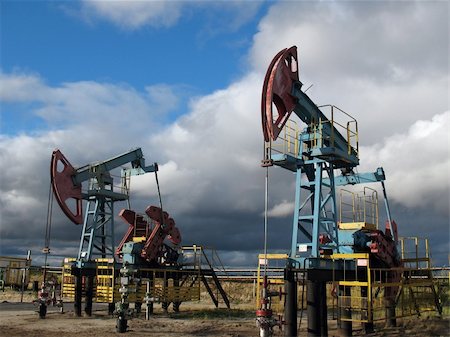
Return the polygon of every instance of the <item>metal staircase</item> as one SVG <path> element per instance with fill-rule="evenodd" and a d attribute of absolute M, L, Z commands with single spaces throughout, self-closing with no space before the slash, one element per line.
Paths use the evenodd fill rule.
<path fill-rule="evenodd" d="M 198 270 L 198 275 L 205 287 L 215 306 L 219 308 L 220 298 L 229 309 L 230 307 L 230 302 L 226 293 L 221 284 L 216 272 L 217 268 L 225 272 L 225 269 L 217 253 L 214 249 L 207 249 L 203 247 L 194 245 L 190 247 L 182 247 L 183 255 L 185 259 L 183 270 Z M 187 281 L 181 280 L 182 284 Z M 207 250 L 210 253 L 208 258 Z M 216 269 L 214 265 L 218 265 Z"/>
<path fill-rule="evenodd" d="M 419 317 L 423 311 L 435 310 L 442 316 L 442 303 L 437 288 L 437 283 L 433 276 L 430 254 L 429 252 L 428 239 L 413 237 L 400 238 L 403 268 L 402 286 L 399 292 L 399 298 L 406 290 L 410 297 L 415 312 Z M 430 306 L 434 303 L 434 307 Z"/>

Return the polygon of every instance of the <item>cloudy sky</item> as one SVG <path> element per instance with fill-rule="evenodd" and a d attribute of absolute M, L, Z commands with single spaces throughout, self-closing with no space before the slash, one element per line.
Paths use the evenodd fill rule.
<path fill-rule="evenodd" d="M 44 243 L 50 159 L 53 150 L 58 147 L 76 167 L 106 158 L 141 146 L 148 162 L 158 162 L 164 206 L 177 222 L 185 244 L 213 246 L 220 251 L 227 265 L 253 265 L 263 246 L 264 171 L 260 166 L 263 142 L 260 118 L 260 97 L 263 78 L 271 58 L 282 48 L 298 45 L 301 81 L 307 86 L 313 85 L 307 94 L 318 104 L 334 103 L 357 118 L 360 134 L 361 172 L 385 168 L 393 216 L 399 226 L 400 236 L 429 236 L 435 264 L 448 264 L 449 244 L 450 173 L 449 134 L 449 2 L 439 2 L 260 2 L 254 1 L 154 2 L 84 1 L 75 2 L 1 1 L 0 101 L 1 105 L 0 164 L 0 206 L 1 212 L 0 255 L 24 255 L 29 248 L 37 260 Z M 277 167 L 270 170 L 270 190 L 269 249 L 281 252 L 289 248 L 294 198 L 294 176 Z M 56 206 L 54 210 L 51 247 L 54 255 L 69 256 L 76 254 L 81 228 L 69 222 Z M 131 207 L 140 212 L 149 204 L 158 204 L 153 174 L 133 178 Z M 115 232 L 120 237 L 126 228 L 119 221 Z"/>

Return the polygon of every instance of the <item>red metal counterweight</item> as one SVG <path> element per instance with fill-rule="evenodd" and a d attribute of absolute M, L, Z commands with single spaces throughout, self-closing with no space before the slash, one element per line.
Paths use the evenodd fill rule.
<path fill-rule="evenodd" d="M 156 224 L 152 232 L 146 242 L 142 251 L 140 255 L 148 261 L 150 261 L 156 258 L 166 236 L 169 239 L 175 244 L 179 244 L 181 241 L 181 236 L 179 231 L 175 225 L 175 221 L 171 218 L 169 216 L 167 212 L 162 212 L 161 208 L 154 206 L 149 206 L 145 212 Z"/>
<path fill-rule="evenodd" d="M 116 250 L 116 255 L 120 256 L 122 253 L 122 249 L 125 243 L 131 241 L 134 236 L 145 237 L 145 244 L 140 253 L 141 257 L 149 262 L 154 260 L 159 257 L 165 238 L 172 242 L 175 246 L 181 244 L 181 237 L 179 229 L 176 226 L 175 221 L 171 218 L 167 212 L 162 212 L 160 207 L 152 206 L 148 206 L 145 212 L 152 221 L 148 222 L 143 216 L 131 210 L 123 209 L 118 215 L 129 225 L 128 229 Z"/>
<path fill-rule="evenodd" d="M 138 214 L 134 211 L 127 209 L 122 209 L 119 214 L 123 221 L 129 225 L 128 229 L 116 250 L 116 255 L 120 256 L 124 244 L 127 242 L 132 240 L 133 236 L 143 236 L 147 237 L 148 229 L 148 224 L 143 217 L 143 216 Z"/>

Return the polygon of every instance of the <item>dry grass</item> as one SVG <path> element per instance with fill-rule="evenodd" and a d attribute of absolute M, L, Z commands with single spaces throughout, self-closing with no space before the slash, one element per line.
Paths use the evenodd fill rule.
<path fill-rule="evenodd" d="M 0 303 L 3 302 L 20 302 L 21 298 L 21 292 L 16 290 L 13 290 L 5 288 L 5 290 L 4 291 L 0 291 Z M 31 303 L 33 300 L 37 299 L 37 293 L 28 290 L 23 292 L 23 302 L 27 303 Z"/>
<path fill-rule="evenodd" d="M 215 308 L 206 292 L 202 292 L 202 301 L 183 303 L 181 307 L 181 312 L 164 314 L 160 305 L 155 305 L 155 314 L 150 321 L 146 321 L 141 318 L 129 321 L 130 330 L 126 335 L 131 337 L 149 335 L 159 337 L 192 336 L 209 336 L 250 337 L 258 334 L 255 323 L 253 283 L 224 282 L 223 287 L 229 294 L 233 309 L 227 310 L 222 302 L 219 309 Z M 23 336 L 82 336 L 96 337 L 105 334 L 120 335 L 115 333 L 115 320 L 106 314 L 106 308 L 95 312 L 92 317 L 75 317 L 72 304 L 68 302 L 65 307 L 66 314 L 59 314 L 54 307 L 45 320 L 40 320 L 35 312 L 29 308 L 25 310 L 14 309 L 10 312 L 2 311 L 0 318 L 0 330 L 10 337 Z M 414 317 L 398 320 L 398 327 L 385 329 L 382 323 L 376 324 L 374 333 L 367 336 L 375 337 L 402 336 L 418 337 L 427 336 L 450 336 L 450 317 L 438 318 L 430 316 L 418 318 Z M 20 292 L 9 290 L 0 293 L 0 301 L 17 302 L 20 298 Z M 329 336 L 337 336 L 336 321 L 329 320 Z M 28 291 L 24 293 L 24 302 L 30 302 L 37 297 L 35 293 Z M 365 336 L 360 327 L 356 322 L 353 326 L 353 336 Z M 306 319 L 304 315 L 298 335 L 306 335 Z M 283 332 L 276 329 L 275 336 L 283 336 Z"/>

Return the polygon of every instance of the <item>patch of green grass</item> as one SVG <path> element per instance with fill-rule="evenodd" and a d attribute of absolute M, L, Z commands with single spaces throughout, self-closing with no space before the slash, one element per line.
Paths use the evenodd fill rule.
<path fill-rule="evenodd" d="M 171 313 L 170 317 L 174 319 L 200 319 L 211 320 L 220 319 L 247 318 L 251 318 L 256 317 L 255 312 L 251 310 L 231 309 L 225 309 L 219 308 L 217 309 L 208 309 L 191 311 L 187 312 Z"/>

